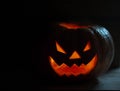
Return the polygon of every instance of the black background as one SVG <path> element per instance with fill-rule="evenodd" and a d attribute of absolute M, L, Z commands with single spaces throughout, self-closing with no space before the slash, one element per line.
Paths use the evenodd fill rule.
<path fill-rule="evenodd" d="M 73 21 L 86 22 L 89 24 L 96 24 L 101 25 L 107 28 L 111 34 L 113 38 L 115 46 L 115 56 L 112 64 L 110 68 L 111 69 L 120 66 L 120 55 L 119 57 L 120 51 L 120 35 L 119 37 L 120 31 L 120 13 L 119 8 L 120 10 L 120 4 L 119 0 L 95 0 L 53 0 L 27 1 L 24 0 L 24 4 L 25 28 L 29 32 L 30 32 L 28 39 L 29 41 L 31 38 L 32 50 L 32 70 L 31 72 L 33 81 L 35 82 L 34 86 L 43 84 L 42 83 L 42 79 L 44 83 L 44 79 L 49 78 L 49 75 L 46 73 L 47 69 L 44 60 L 48 60 L 47 59 L 44 55 L 43 50 L 46 44 L 47 44 L 47 40 L 49 37 L 50 32 L 49 29 L 49 24 L 50 26 L 51 22 L 62 21 Z M 21 71 L 21 66 L 19 66 L 18 70 Z M 21 65 L 25 64 L 21 62 L 20 65 Z M 17 73 L 20 74 L 19 72 Z"/>

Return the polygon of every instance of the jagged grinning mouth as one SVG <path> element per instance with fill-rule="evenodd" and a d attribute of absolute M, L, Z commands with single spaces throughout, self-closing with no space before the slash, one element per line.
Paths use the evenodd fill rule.
<path fill-rule="evenodd" d="M 68 66 L 64 63 L 63 63 L 60 65 L 57 64 L 51 56 L 49 56 L 49 57 L 50 61 L 49 59 L 50 63 L 50 64 L 54 71 L 60 76 L 66 75 L 68 78 L 70 75 L 77 76 L 81 74 L 84 75 L 88 74 L 93 70 L 96 65 L 97 61 L 97 55 L 95 55 L 89 63 L 85 65 L 86 64 L 80 64 L 82 65 L 78 66 L 75 64 L 74 64 L 70 67 Z"/>

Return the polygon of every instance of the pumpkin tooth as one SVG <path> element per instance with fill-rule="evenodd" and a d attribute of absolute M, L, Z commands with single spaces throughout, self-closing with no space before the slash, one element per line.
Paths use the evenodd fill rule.
<path fill-rule="evenodd" d="M 70 66 L 67 66 L 64 62 L 62 65 L 61 64 L 57 70 L 60 71 L 67 76 L 70 76 L 71 75 L 71 71 L 69 67 Z"/>
<path fill-rule="evenodd" d="M 80 67 L 75 64 L 73 64 L 71 68 L 70 66 L 71 72 L 71 74 L 75 76 L 77 76 L 81 73 L 78 72 L 79 68 Z"/>

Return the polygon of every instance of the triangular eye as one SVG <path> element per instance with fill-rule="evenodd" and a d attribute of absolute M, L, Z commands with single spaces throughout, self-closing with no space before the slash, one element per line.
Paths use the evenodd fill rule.
<path fill-rule="evenodd" d="M 85 51 L 83 52 L 87 51 L 91 49 L 91 45 L 90 42 L 88 42 L 83 51 Z"/>
<path fill-rule="evenodd" d="M 62 53 L 66 54 L 66 53 L 63 49 L 58 43 L 59 42 L 56 42 L 56 46 L 57 50 L 58 51 Z"/>

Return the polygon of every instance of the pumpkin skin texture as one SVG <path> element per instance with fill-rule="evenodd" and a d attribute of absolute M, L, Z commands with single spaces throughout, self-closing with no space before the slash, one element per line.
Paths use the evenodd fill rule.
<path fill-rule="evenodd" d="M 72 80 L 79 80 L 95 78 L 99 76 L 103 73 L 107 71 L 110 66 L 114 56 L 114 47 L 112 38 L 108 30 L 103 27 L 95 25 L 83 26 L 84 25 L 80 26 L 79 24 L 67 23 L 59 23 L 52 27 L 53 31 L 53 33 L 51 37 L 52 40 L 49 46 L 50 46 L 49 55 L 49 61 L 53 75 L 57 75 L 55 76 L 59 78 L 57 79 Z"/>

